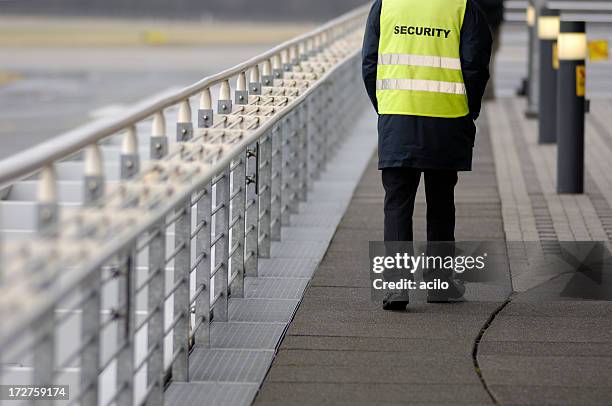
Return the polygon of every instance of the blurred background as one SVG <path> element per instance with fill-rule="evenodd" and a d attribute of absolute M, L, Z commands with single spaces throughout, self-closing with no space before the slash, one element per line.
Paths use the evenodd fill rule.
<path fill-rule="evenodd" d="M 33 0 L 0 0 L 0 159 L 95 119 L 111 116 L 132 104 L 189 84 L 240 62 L 364 3 L 364 0 Z M 501 47 L 497 61 L 496 94 L 502 97 L 513 96 L 526 71 L 527 31 L 524 26 L 526 1 L 505 0 L 505 24 L 501 32 Z M 612 39 L 609 11 L 612 1 L 586 2 L 574 0 L 552 2 L 570 10 L 588 8 L 589 38 Z M 606 97 L 612 93 L 612 83 L 609 79 L 610 62 L 590 67 L 588 85 L 590 97 Z"/>
<path fill-rule="evenodd" d="M 273 21 L 280 19 L 303 20 L 324 20 L 336 16 L 364 3 L 360 0 L 313 0 L 309 1 L 297 0 L 204 0 L 67 0 L 1 0 L 0 5 L 0 13 L 38 15 L 128 17 L 136 17 L 171 18 L 197 20 L 203 18 L 224 18 Z"/>
<path fill-rule="evenodd" d="M 185 86 L 257 54 L 320 23 L 363 3 L 359 0 L 288 0 L 282 2 L 271 0 L 0 0 L 0 159 L 92 120 L 114 114 L 129 105 L 175 88 Z"/>

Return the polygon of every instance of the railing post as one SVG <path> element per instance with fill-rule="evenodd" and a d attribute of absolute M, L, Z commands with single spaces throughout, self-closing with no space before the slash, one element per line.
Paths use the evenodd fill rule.
<path fill-rule="evenodd" d="M 299 199 L 301 183 L 300 182 L 300 155 L 298 150 L 300 149 L 300 106 L 296 106 L 295 110 L 291 115 L 291 137 L 289 140 L 289 147 L 291 175 L 290 181 L 291 183 L 291 199 L 289 203 L 289 209 L 290 213 L 297 214 L 299 207 Z"/>
<path fill-rule="evenodd" d="M 281 55 L 277 54 L 273 56 L 272 61 L 272 66 L 273 78 L 276 79 L 282 79 L 284 75 L 284 70 L 282 62 L 282 58 Z M 271 87 L 274 84 L 270 84 Z"/>
<path fill-rule="evenodd" d="M 136 320 L 135 322 L 136 308 L 136 261 L 137 255 L 135 247 L 130 247 L 124 254 L 119 256 L 119 263 L 117 272 L 118 280 L 118 292 L 117 299 L 119 315 L 117 333 L 117 345 L 123 347 L 117 357 L 117 389 L 118 393 L 117 400 L 117 406 L 131 406 L 133 402 L 134 390 L 134 352 L 135 344 L 134 339 Z M 131 126 L 127 131 L 122 140 L 121 155 L 121 180 L 127 180 L 135 176 L 140 170 L 137 139 L 135 126 Z"/>
<path fill-rule="evenodd" d="M 313 181 L 318 179 L 321 168 L 322 157 L 325 153 L 324 149 L 324 145 L 322 141 L 324 129 L 324 114 L 322 111 L 322 101 L 324 97 L 323 92 L 323 85 L 314 93 L 313 93 L 309 101 L 309 123 L 311 124 L 309 127 L 309 142 L 308 140 L 309 150 L 308 154 L 310 170 L 309 181 L 311 185 Z"/>
<path fill-rule="evenodd" d="M 131 406 L 133 403 L 134 385 L 134 352 L 135 344 L 134 340 L 135 318 L 136 311 L 135 306 L 135 302 L 136 294 L 135 290 L 136 278 L 136 255 L 135 250 L 130 250 L 124 257 L 119 266 L 118 295 L 118 305 L 120 310 L 120 317 L 117 330 L 117 346 L 124 346 L 117 357 L 117 389 L 119 392 L 117 399 L 117 406 Z"/>
<path fill-rule="evenodd" d="M 140 163 L 138 151 L 136 130 L 135 126 L 128 127 L 128 129 L 122 140 L 120 163 L 121 167 L 121 179 L 127 179 L 131 178 L 140 171 Z"/>
<path fill-rule="evenodd" d="M 189 379 L 189 367 L 188 356 L 189 352 L 190 318 L 190 289 L 189 289 L 191 265 L 191 197 L 190 197 L 176 209 L 182 211 L 182 213 L 175 223 L 175 250 L 178 252 L 174 260 L 174 280 L 177 288 L 173 295 L 174 313 L 174 317 L 178 320 L 173 330 L 173 341 L 174 353 L 176 359 L 172 366 L 172 379 L 178 382 L 187 382 Z"/>
<path fill-rule="evenodd" d="M 55 326 L 55 307 L 51 306 L 40 318 L 37 323 L 34 324 L 36 332 L 34 335 L 39 337 L 39 342 L 34 349 L 33 356 L 34 384 L 42 387 L 52 385 L 54 381 L 55 355 L 55 336 L 54 332 Z M 54 402 L 51 400 L 38 400 L 36 405 L 47 405 L 51 406 Z"/>
<path fill-rule="evenodd" d="M 45 167 L 41 172 L 38 188 L 37 228 L 39 233 L 44 236 L 51 236 L 55 234 L 57 230 L 58 213 L 57 190 L 57 183 L 55 170 L 52 164 Z"/>
<path fill-rule="evenodd" d="M 84 193 L 84 205 L 90 205 L 103 196 L 104 192 L 104 180 L 102 156 L 99 146 L 96 144 L 92 144 L 85 150 L 85 157 L 84 180 L 85 184 Z"/>
<path fill-rule="evenodd" d="M 269 258 L 271 246 L 271 202 L 272 192 L 271 187 L 272 179 L 272 134 L 269 132 L 260 139 L 258 171 L 259 170 L 258 184 L 259 206 L 259 256 L 263 258 Z"/>
<path fill-rule="evenodd" d="M 259 201 L 257 193 L 259 172 L 258 142 L 247 148 L 246 163 L 246 207 L 245 230 L 245 276 L 256 277 L 258 274 L 258 262 L 259 250 L 258 245 Z"/>
<path fill-rule="evenodd" d="M 200 293 L 195 302 L 195 316 L 196 324 L 201 321 L 202 325 L 196 330 L 194 344 L 201 347 L 210 347 L 210 312 L 211 262 L 211 223 L 212 201 L 212 189 L 210 181 L 203 191 L 203 195 L 197 204 L 196 215 L 196 222 L 200 228 L 196 236 L 196 257 L 202 255 L 204 256 L 196 268 L 196 290 L 201 287 L 204 290 Z"/>
<path fill-rule="evenodd" d="M 193 136 L 193 127 L 191 109 L 190 105 L 189 100 L 185 100 L 180 103 L 178 116 L 178 120 L 176 126 L 176 137 L 177 142 L 181 142 L 190 140 Z"/>
<path fill-rule="evenodd" d="M 101 279 L 100 270 L 96 270 L 85 279 L 81 286 L 81 292 L 92 292 L 83 304 L 81 318 L 81 341 L 85 343 L 81 355 L 81 373 L 82 403 L 94 405 L 98 403 L 98 383 L 100 348 L 100 299 Z M 92 144 L 86 148 L 85 157 L 85 186 L 84 205 L 92 205 L 104 194 L 104 182 L 102 158 L 99 146 L 96 144 Z"/>
<path fill-rule="evenodd" d="M 214 307 L 214 317 L 216 321 L 228 321 L 228 301 L 229 291 L 228 287 L 229 277 L 229 245 L 230 241 L 229 230 L 230 198 L 230 168 L 226 167 L 219 175 L 218 180 L 215 186 L 215 246 L 215 297 L 219 296 Z M 231 89 L 228 81 L 224 81 L 221 85 L 220 94 L 218 104 L 218 114 L 231 114 L 232 110 Z"/>
<path fill-rule="evenodd" d="M 282 127 L 280 145 L 281 143 L 280 149 L 282 152 L 280 175 L 281 181 L 281 209 L 280 213 L 282 225 L 289 225 L 290 221 L 292 194 L 292 174 L 291 147 L 293 134 L 293 119 L 292 114 L 288 114 L 282 123 Z M 280 228 L 279 230 L 279 240 L 280 238 Z"/>
<path fill-rule="evenodd" d="M 166 137 L 166 126 L 164 117 L 163 112 L 157 112 L 154 116 L 152 127 L 151 146 L 151 159 L 156 160 L 162 159 L 163 157 L 167 155 L 168 149 L 168 141 Z"/>
<path fill-rule="evenodd" d="M 148 313 L 154 312 L 155 314 L 151 316 L 147 326 L 147 341 L 149 349 L 156 348 L 149 357 L 147 364 L 147 386 L 152 388 L 146 402 L 147 406 L 163 406 L 163 385 L 162 381 L 164 372 L 164 330 L 165 318 L 164 311 L 165 303 L 164 298 L 165 294 L 166 230 L 165 219 L 163 219 L 148 232 L 154 236 L 149 243 L 148 256 L 148 269 L 150 277 L 148 288 Z M 151 142 L 151 159 L 161 160 L 167 153 L 168 149 L 168 141 L 166 137 L 166 128 L 163 112 L 159 112 L 154 115 Z"/>
<path fill-rule="evenodd" d="M 261 79 L 262 83 L 262 86 L 268 87 L 273 86 L 274 75 L 271 62 L 267 60 L 263 62 L 262 67 L 262 75 Z"/>
<path fill-rule="evenodd" d="M 307 200 L 308 188 L 308 111 L 308 105 L 306 100 L 298 109 L 298 120 L 299 132 L 297 154 L 298 152 L 299 177 L 298 200 L 303 202 Z"/>
<path fill-rule="evenodd" d="M 249 94 L 254 95 L 262 95 L 262 82 L 260 72 L 258 65 L 255 65 L 251 70 L 250 74 L 249 87 Z"/>
<path fill-rule="evenodd" d="M 273 127 L 271 143 L 272 144 L 271 163 L 271 196 L 270 219 L 270 239 L 274 241 L 279 241 L 281 237 L 282 214 L 283 208 L 283 175 L 283 131 L 287 128 L 284 121 Z"/>
<path fill-rule="evenodd" d="M 215 269 L 216 273 L 215 278 L 215 296 L 220 295 L 214 307 L 214 317 L 216 321 L 228 321 L 228 290 L 229 266 L 228 256 L 229 254 L 229 221 L 230 189 L 229 168 L 225 168 L 220 175 L 220 178 L 215 186 L 216 205 L 215 210 Z"/>
<path fill-rule="evenodd" d="M 189 364 L 188 357 L 189 353 L 190 319 L 191 315 L 190 306 L 191 245 L 191 195 L 176 210 L 183 212 L 178 218 L 174 227 L 176 256 L 174 260 L 174 278 L 176 289 L 173 296 L 174 315 L 176 322 L 173 331 L 173 353 L 176 358 L 172 366 L 172 377 L 175 382 L 187 382 L 189 378 Z M 177 142 L 184 142 L 190 140 L 193 135 L 193 129 L 191 109 L 188 99 L 180 103 L 176 131 Z"/>
<path fill-rule="evenodd" d="M 289 192 L 289 198 L 287 202 L 287 211 L 294 214 L 298 212 L 298 196 L 300 184 L 299 173 L 299 169 L 300 163 L 298 154 L 299 142 L 299 105 L 289 116 L 289 136 L 287 140 L 287 154 L 288 166 L 287 168 L 289 175 L 286 181 Z"/>
<path fill-rule="evenodd" d="M 81 355 L 81 372 L 80 387 L 82 391 L 81 397 L 83 405 L 97 405 L 99 396 L 98 380 L 100 361 L 100 339 L 101 281 L 100 270 L 97 270 L 85 278 L 81 285 L 80 290 L 85 294 L 91 292 L 83 304 L 81 316 L 81 341 L 84 345 Z"/>
<path fill-rule="evenodd" d="M 234 168 L 232 174 L 232 191 L 231 214 L 230 218 L 232 226 L 231 262 L 231 268 L 233 275 L 233 279 L 230 290 L 232 297 L 244 297 L 245 249 L 245 219 L 246 175 L 245 171 L 247 155 L 245 150 L 233 164 Z M 247 89 L 246 75 L 244 72 L 239 75 L 235 97 L 235 101 L 237 105 L 247 105 L 249 93 Z"/>
<path fill-rule="evenodd" d="M 281 53 L 281 57 L 282 67 L 283 71 L 287 72 L 291 72 L 293 67 L 293 66 L 290 55 L 290 49 L 284 49 Z"/>
<path fill-rule="evenodd" d="M 233 225 L 232 229 L 231 268 L 234 275 L 235 275 L 231 289 L 231 293 L 233 297 L 244 297 L 245 237 L 245 191 L 246 187 L 245 176 L 245 171 L 246 153 L 243 153 L 235 164 L 232 181 L 232 209 L 231 220 Z"/>
<path fill-rule="evenodd" d="M 322 131 L 319 135 L 321 140 L 320 142 L 322 146 L 320 157 L 319 174 L 325 169 L 328 157 L 329 149 L 330 145 L 329 145 L 332 134 L 331 121 L 331 110 L 327 107 L 332 105 L 331 88 L 330 83 L 328 82 L 322 85 L 323 93 L 323 101 L 321 113 L 323 122 Z"/>
<path fill-rule="evenodd" d="M 241 72 L 238 77 L 236 90 L 235 93 L 235 99 L 234 101 L 236 105 L 248 105 L 248 97 L 249 93 L 247 87 L 246 74 L 245 72 Z"/>
<path fill-rule="evenodd" d="M 198 111 L 198 128 L 210 128 L 213 124 L 214 116 L 214 112 L 212 106 L 212 99 L 210 89 L 206 88 L 201 94 L 199 110 Z"/>

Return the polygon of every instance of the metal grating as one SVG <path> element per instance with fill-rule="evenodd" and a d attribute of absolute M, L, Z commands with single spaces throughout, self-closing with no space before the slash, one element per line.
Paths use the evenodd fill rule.
<path fill-rule="evenodd" d="M 259 259 L 259 275 L 262 277 L 281 277 L 304 278 L 310 278 L 313 274 L 319 262 L 319 259 L 299 258 L 273 258 L 271 259 Z"/>
<path fill-rule="evenodd" d="M 274 351 L 270 350 L 254 350 L 214 349 L 197 349 L 190 354 L 190 378 L 191 382 L 204 381 L 254 383 L 259 384 L 263 379 L 274 356 Z"/>
<path fill-rule="evenodd" d="M 347 205 L 345 201 L 341 201 L 331 200 L 333 201 L 313 202 L 307 202 L 300 203 L 299 210 L 299 214 L 310 214 L 324 212 L 331 213 L 329 212 L 339 213 L 341 216 L 345 210 Z"/>
<path fill-rule="evenodd" d="M 299 302 L 298 300 L 259 299 L 237 299 L 230 299 L 229 308 L 229 315 L 230 321 L 239 322 L 261 322 L 268 323 L 281 322 L 288 323 L 290 320 Z"/>
<path fill-rule="evenodd" d="M 258 388 L 258 384 L 234 383 L 222 383 L 218 382 L 204 383 L 179 383 L 173 382 L 166 391 L 165 406 L 191 406 L 214 405 L 227 405 L 246 406 L 251 404 L 257 392 Z"/>
<path fill-rule="evenodd" d="M 214 349 L 259 349 L 274 350 L 279 342 L 285 328 L 285 323 L 213 323 L 211 329 L 211 344 Z"/>
<path fill-rule="evenodd" d="M 287 227 L 282 229 L 281 240 L 284 241 L 319 241 L 317 242 L 329 241 L 335 232 L 335 228 L 326 226 L 322 227 Z"/>
<path fill-rule="evenodd" d="M 271 251 L 271 257 L 280 258 L 307 258 L 318 259 L 322 258 L 327 250 L 329 243 L 327 242 L 311 241 L 284 241 L 282 242 L 276 242 L 272 244 Z"/>
<path fill-rule="evenodd" d="M 305 228 L 308 227 L 325 227 L 331 224 L 337 224 L 341 219 L 343 214 L 337 213 L 318 213 L 316 214 L 305 214 L 297 215 L 292 218 L 292 225 Z"/>
<path fill-rule="evenodd" d="M 245 296 L 248 298 L 253 298 L 288 299 L 299 300 L 303 295 L 303 293 L 308 283 L 308 279 L 282 278 L 245 278 Z"/>

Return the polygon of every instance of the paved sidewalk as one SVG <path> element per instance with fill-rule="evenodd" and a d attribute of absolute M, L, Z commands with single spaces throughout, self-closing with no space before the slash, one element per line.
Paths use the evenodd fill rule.
<path fill-rule="evenodd" d="M 374 157 L 368 166 L 327 252 L 307 290 L 256 400 L 257 405 L 288 404 L 320 405 L 395 404 L 477 405 L 481 404 L 526 405 L 556 404 L 573 405 L 606 405 L 612 402 L 612 302 L 555 297 L 572 275 L 532 276 L 524 269 L 513 269 L 513 283 L 519 287 L 509 302 L 475 302 L 456 304 L 411 304 L 407 312 L 385 312 L 370 300 L 368 241 L 382 240 L 383 192 Z M 522 119 L 521 101 L 507 99 L 489 105 L 479 124 L 480 130 L 476 146 L 474 172 L 461 175 L 457 195 L 457 240 L 462 241 L 528 241 L 525 246 L 541 243 L 545 252 L 547 242 L 562 240 L 606 240 L 610 218 L 606 215 L 612 196 L 603 183 L 611 180 L 604 167 L 610 163 L 605 159 L 604 134 L 589 149 L 589 192 L 584 196 L 557 196 L 554 192 L 554 149 L 534 145 L 534 123 Z M 415 240 L 425 239 L 425 204 L 421 190 L 415 212 Z M 595 111 L 612 106 L 594 104 Z M 589 121 L 589 135 L 597 124 Z M 603 275 L 604 281 L 612 283 L 609 275 Z"/>
<path fill-rule="evenodd" d="M 445 404 L 489 404 L 491 400 L 476 373 L 472 354 L 475 341 L 490 316 L 502 303 L 496 302 L 449 305 L 411 304 L 409 313 L 386 312 L 370 300 L 368 241 L 382 239 L 383 211 L 383 192 L 374 156 L 364 175 L 324 259 L 316 273 L 282 344 L 256 404 L 370 404 L 415 402 Z M 474 173 L 461 175 L 461 187 L 457 192 L 458 238 L 463 240 L 476 239 L 500 240 L 504 238 L 500 200 L 498 196 L 490 143 L 486 134 L 479 139 Z M 423 241 L 425 234 L 425 202 L 421 191 L 416 209 L 416 238 Z M 371 131 L 375 134 L 374 122 Z"/>

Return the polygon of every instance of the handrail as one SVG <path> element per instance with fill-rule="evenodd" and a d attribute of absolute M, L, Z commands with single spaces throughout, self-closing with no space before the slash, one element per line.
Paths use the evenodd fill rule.
<path fill-rule="evenodd" d="M 66 158 L 91 144 L 125 129 L 134 123 L 147 119 L 160 110 L 173 106 L 184 100 L 192 97 L 206 88 L 213 86 L 277 55 L 285 50 L 323 34 L 337 25 L 363 14 L 369 6 L 365 5 L 339 17 L 308 33 L 303 34 L 233 67 L 203 79 L 198 82 L 170 95 L 160 97 L 136 106 L 128 112 L 115 119 L 100 120 L 76 129 L 0 161 L 0 185 L 6 187 L 12 182 L 28 176 L 47 165 L 53 162 Z"/>

